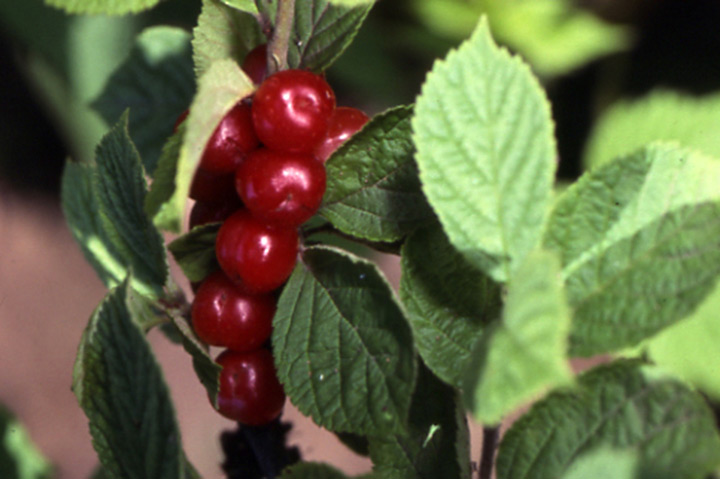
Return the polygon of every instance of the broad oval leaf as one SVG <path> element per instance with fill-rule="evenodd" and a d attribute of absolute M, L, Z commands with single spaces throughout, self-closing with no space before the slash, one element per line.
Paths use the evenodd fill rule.
<path fill-rule="evenodd" d="M 589 172 L 559 197 L 552 212 L 544 242 L 546 247 L 560 252 L 570 305 L 574 313 L 571 337 L 571 354 L 586 356 L 632 346 L 692 312 L 712 289 L 720 272 L 720 249 L 716 240 L 720 235 L 720 162 L 674 146 L 658 144 Z"/>
<path fill-rule="evenodd" d="M 161 2 L 161 0 L 45 0 L 46 4 L 63 10 L 71 14 L 112 15 L 122 15 L 130 13 L 135 13 L 149 9 Z"/>
<path fill-rule="evenodd" d="M 361 434 L 381 434 L 400 430 L 406 421 L 415 379 L 415 360 L 411 332 L 389 285 L 372 263 L 328 247 L 312 247 L 304 250 L 302 258 L 283 290 L 275 317 L 272 341 L 279 377 L 291 402 L 318 424 L 333 431 Z"/>
<path fill-rule="evenodd" d="M 115 121 L 126 109 L 130 109 L 129 131 L 149 174 L 154 172 L 165 139 L 171 135 L 175 121 L 191 102 L 195 87 L 189 34 L 182 29 L 162 26 L 147 29 L 138 36 L 134 46 L 125 62 L 118 67 L 109 79 L 101 95 L 93 102 L 93 106 L 108 123 Z"/>
<path fill-rule="evenodd" d="M 457 387 L 461 387 L 464 371 L 469 361 L 473 347 L 481 336 L 488 322 L 500 316 L 501 301 L 499 285 L 468 262 L 449 242 L 440 225 L 436 225 L 420 229 L 408 237 L 401 250 L 401 263 L 402 271 L 399 294 L 406 309 L 418 351 L 427 366 L 442 380 Z"/>
<path fill-rule="evenodd" d="M 164 145 L 156 168 L 154 172 L 154 177 L 144 203 L 144 210 L 158 228 L 169 231 L 179 232 L 181 228 L 180 219 L 169 200 L 173 196 L 177 172 L 178 162 L 186 128 L 186 123 L 182 122 L 175 133 L 167 139 Z"/>
<path fill-rule="evenodd" d="M 583 454 L 571 464 L 563 475 L 561 479 L 577 479 L 600 478 L 625 479 L 638 479 L 638 457 L 637 450 L 633 449 L 617 449 L 601 447 Z"/>
<path fill-rule="evenodd" d="M 331 156 L 327 163 L 327 187 L 319 213 L 341 231 L 352 236 L 377 242 L 392 242 L 400 239 L 418 227 L 432 220 L 434 216 L 422 193 L 413 157 L 414 153 L 410 128 L 411 107 L 397 107 L 375 117 Z"/>
<path fill-rule="evenodd" d="M 577 456 L 599 447 L 622 448 L 637 448 L 641 469 L 650 477 L 701 478 L 720 463 L 720 436 L 715 428 L 712 413 L 701 397 L 678 382 L 656 377 L 638 362 L 619 361 L 613 364 L 601 366 L 579 377 L 579 390 L 555 393 L 536 404 L 507 431 L 501 444 L 497 459 L 497 479 L 521 479 L 562 477 Z"/>
<path fill-rule="evenodd" d="M 30 437 L 26 428 L 6 407 L 0 404 L 0 476 L 4 479 L 50 479 L 52 475 L 52 466 L 38 449 Z"/>
<path fill-rule="evenodd" d="M 198 226 L 189 232 L 172 241 L 168 246 L 169 250 L 189 281 L 194 282 L 200 281 L 207 277 L 210 273 L 220 268 L 219 267 L 215 253 L 215 243 L 218 231 L 221 225 L 219 222 L 206 225 Z"/>
<path fill-rule="evenodd" d="M 414 139 L 418 152 L 416 157 L 425 194 L 436 212 L 452 244 L 474 264 L 499 281 L 507 281 L 520 263 L 539 241 L 550 200 L 556 163 L 556 155 L 549 104 L 539 84 L 526 65 L 493 43 L 487 21 L 484 17 L 471 38 L 441 61 L 436 62 L 428 76 L 417 101 L 413 123 Z"/>

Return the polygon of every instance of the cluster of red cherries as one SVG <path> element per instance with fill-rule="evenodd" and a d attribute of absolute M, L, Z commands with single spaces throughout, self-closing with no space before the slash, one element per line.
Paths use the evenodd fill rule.
<path fill-rule="evenodd" d="M 215 360 L 222 366 L 217 405 L 222 415 L 246 425 L 257 426 L 269 423 L 281 414 L 286 396 L 277 377 L 272 355 L 267 347 L 276 308 L 278 292 L 294 269 L 299 249 L 298 227 L 315 214 L 321 203 L 326 186 L 325 160 L 346 140 L 369 120 L 364 113 L 354 108 L 337 107 L 334 92 L 322 76 L 303 70 L 282 70 L 266 78 L 266 47 L 262 45 L 250 52 L 241 67 L 258 86 L 253 97 L 240 102 L 223 118 L 207 143 L 191 186 L 190 197 L 196 201 L 190 216 L 190 227 L 222 221 L 216 240 L 216 255 L 220 270 L 213 272 L 197 286 L 191 312 L 192 326 L 198 337 L 207 344 L 227 348 Z"/>

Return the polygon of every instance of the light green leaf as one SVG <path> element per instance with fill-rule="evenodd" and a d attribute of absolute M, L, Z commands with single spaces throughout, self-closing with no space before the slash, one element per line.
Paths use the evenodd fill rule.
<path fill-rule="evenodd" d="M 153 181 L 144 203 L 144 210 L 158 228 L 169 231 L 180 231 L 182 226 L 181 222 L 182 218 L 173 210 L 168 202 L 175 190 L 175 179 L 177 175 L 177 166 L 186 128 L 185 121 L 178 126 L 178 130 L 165 142 L 155 171 Z"/>
<path fill-rule="evenodd" d="M 0 476 L 4 479 L 50 479 L 52 475 L 52 466 L 37 448 L 31 439 L 26 429 L 10 411 L 0 404 Z"/>
<path fill-rule="evenodd" d="M 373 4 L 378 0 L 329 0 L 329 3 L 336 5 L 340 5 L 350 7 Z"/>
<path fill-rule="evenodd" d="M 255 0 L 221 0 L 224 4 L 237 10 L 243 11 L 251 14 L 256 15 L 259 13 L 256 5 Z"/>
<path fill-rule="evenodd" d="M 416 369 L 411 332 L 389 285 L 372 263 L 328 247 L 311 247 L 304 250 L 302 258 L 283 290 L 275 317 L 272 341 L 279 377 L 288 396 L 301 412 L 313 418 L 316 423 L 333 431 L 361 434 L 380 434 L 400 430 L 407 417 Z"/>
<path fill-rule="evenodd" d="M 176 166 L 175 187 L 171 197 L 161 205 L 155 221 L 174 232 L 179 232 L 190 188 L 191 181 L 208 140 L 222 119 L 238 102 L 252 93 L 254 86 L 233 60 L 221 60 L 214 63 L 198 81 L 198 92 L 190 108 L 190 112 L 185 122 L 185 131 L 178 161 Z"/>
<path fill-rule="evenodd" d="M 421 225 L 433 220 L 433 214 L 422 193 L 413 156 L 415 151 L 410 136 L 410 121 L 412 107 L 397 107 L 375 117 L 331 156 L 327 163 L 327 187 L 319 214 L 326 218 L 339 230 L 356 237 L 381 242 L 392 242 L 400 239 Z"/>
<path fill-rule="evenodd" d="M 296 0 L 295 7 L 294 27 L 291 36 L 288 52 L 288 63 L 291 68 L 303 68 L 318 72 L 324 71 L 337 59 L 352 41 L 361 26 L 372 6 L 370 2 L 354 3 L 356 5 L 338 4 L 329 0 Z"/>
<path fill-rule="evenodd" d="M 559 260 L 555 255 L 544 251 L 537 251 L 529 256 L 509 284 L 502 319 L 482 336 L 472 354 L 471 362 L 466 369 L 466 381 L 463 389 L 468 407 L 477 421 L 486 424 L 499 424 L 504 416 L 548 390 L 572 382 L 572 373 L 567 358 L 567 338 L 570 325 L 570 312 L 567 306 L 561 278 Z"/>
<path fill-rule="evenodd" d="M 180 444 L 180 435 L 168 389 L 161 372 L 143 332 L 133 319 L 127 300 L 129 290 L 127 281 L 111 291 L 93 314 L 81 340 L 73 378 L 73 389 L 90 422 L 90 432 L 104 471 L 109 477 L 175 479 L 182 476 L 184 467 L 183 454 Z"/>
<path fill-rule="evenodd" d="M 501 302 L 499 286 L 477 269 L 470 265 L 465 258 L 452 247 L 439 224 L 421 229 L 412 234 L 403 245 L 401 256 L 402 271 L 399 294 L 406 309 L 418 351 L 427 366 L 442 380 L 457 387 L 461 386 L 464 371 L 470 358 L 472 349 L 483 332 L 488 322 L 499 317 Z"/>
<path fill-rule="evenodd" d="M 720 463 L 720 437 L 715 427 L 712 413 L 701 397 L 680 383 L 659 377 L 638 362 L 619 361 L 612 364 L 599 367 L 581 376 L 578 390 L 554 393 L 536 404 L 507 431 L 500 446 L 496 462 L 498 479 L 537 479 L 563 476 L 578 456 L 600 447 L 625 449 L 636 448 L 643 477 L 698 478 L 711 471 Z"/>
<path fill-rule="evenodd" d="M 152 8 L 162 0 L 45 0 L 46 4 L 63 10 L 70 14 L 113 15 L 121 15 L 129 13 L 135 13 Z"/>
<path fill-rule="evenodd" d="M 616 449 L 601 447 L 583 454 L 569 466 L 562 479 L 585 479 L 596 478 L 629 479 L 640 479 L 637 469 L 638 457 L 637 451 L 633 449 Z"/>
<path fill-rule="evenodd" d="M 571 336 L 571 354 L 586 356 L 632 346 L 691 313 L 712 289 L 720 270 L 720 249 L 716 243 L 720 233 L 720 162 L 671 145 L 654 145 L 588 173 L 559 197 L 551 216 L 544 246 L 560 251 L 570 306 L 574 313 Z"/>
<path fill-rule="evenodd" d="M 182 29 L 170 27 L 161 26 L 147 29 L 139 35 L 129 56 L 121 66 L 113 73 L 100 96 L 94 101 L 93 106 L 108 123 L 114 122 L 126 109 L 130 108 L 130 134 L 142 157 L 146 169 L 151 175 L 155 169 L 165 139 L 170 136 L 176 119 L 190 104 L 194 91 L 194 79 L 189 34 Z"/>
<path fill-rule="evenodd" d="M 300 463 L 290 466 L 283 470 L 280 479 L 347 479 L 346 475 L 337 469 L 327 464 L 306 462 L 304 463 Z"/>
<path fill-rule="evenodd" d="M 215 242 L 218 231 L 221 225 L 219 222 L 211 224 L 199 226 L 184 235 L 179 237 L 171 242 L 167 247 L 173 256 L 187 278 L 192 282 L 200 281 L 207 277 L 211 272 L 219 269 L 215 253 Z"/>
<path fill-rule="evenodd" d="M 707 126 L 720 123 L 720 94 L 699 97 L 665 90 L 657 90 L 640 99 L 620 101 L 608 108 L 597 121 L 589 139 L 583 160 L 587 169 L 594 168 L 619 156 L 628 154 L 653 141 L 661 140 L 679 142 L 684 146 L 720 158 L 720 136 L 716 135 L 714 129 Z"/>
<path fill-rule="evenodd" d="M 444 60 L 436 62 L 423 87 L 417 102 L 413 121 L 414 139 L 418 152 L 416 157 L 425 194 L 436 212 L 452 244 L 474 264 L 499 281 L 507 281 L 524 258 L 538 242 L 549 206 L 556 163 L 556 156 L 549 105 L 536 79 L 522 62 L 494 44 L 486 22 L 483 18 L 472 37 Z"/>
<path fill-rule="evenodd" d="M 233 60 L 237 63 L 241 63 L 249 51 L 257 45 L 267 42 L 255 17 L 248 12 L 229 7 L 219 0 L 202 0 L 202 10 L 198 20 L 198 24 L 193 31 L 193 58 L 197 77 L 201 78 L 214 62 L 221 60 Z"/>

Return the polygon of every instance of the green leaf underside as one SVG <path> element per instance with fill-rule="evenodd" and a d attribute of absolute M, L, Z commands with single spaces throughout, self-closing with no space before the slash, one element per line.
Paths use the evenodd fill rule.
<path fill-rule="evenodd" d="M 411 140 L 410 120 L 412 113 L 412 107 L 397 107 L 373 118 L 363 129 L 348 140 L 327 162 L 327 188 L 319 213 L 340 230 L 353 236 L 373 241 L 392 242 L 400 239 L 421 225 L 432 220 L 433 214 L 422 193 L 413 156 L 415 151 Z"/>
<path fill-rule="evenodd" d="M 569 466 L 562 479 L 582 479 L 597 478 L 620 479 L 637 479 L 637 471 L 638 455 L 636 450 L 630 449 L 597 448 L 582 455 Z"/>
<path fill-rule="evenodd" d="M 63 10 L 72 14 L 93 14 L 120 15 L 130 13 L 135 13 L 152 8 L 162 0 L 45 0 L 46 4 Z"/>
<path fill-rule="evenodd" d="M 179 432 L 170 396 L 161 372 L 143 332 L 134 322 L 126 300 L 129 293 L 127 283 L 123 283 L 108 294 L 92 316 L 82 338 L 74 374 L 74 391 L 89 420 L 93 444 L 108 477 L 174 479 L 182 476 L 183 460 Z"/>
<path fill-rule="evenodd" d="M 358 4 L 354 6 L 335 4 L 327 0 L 296 0 L 294 24 L 288 51 L 288 64 L 290 68 L 303 68 L 318 72 L 324 71 L 338 58 L 351 42 L 357 33 L 371 8 L 373 3 Z"/>
<path fill-rule="evenodd" d="M 406 309 L 418 351 L 427 366 L 442 380 L 457 387 L 461 386 L 464 371 L 473 347 L 483 332 L 486 324 L 500 315 L 500 287 L 477 269 L 470 265 L 466 259 L 452 247 L 439 224 L 416 230 L 404 243 L 401 254 L 402 271 L 399 294 Z"/>
<path fill-rule="evenodd" d="M 214 223 L 206 225 L 198 226 L 191 231 L 171 242 L 168 246 L 168 248 L 185 275 L 192 282 L 197 282 L 202 280 L 215 270 L 219 269 L 215 253 L 215 242 L 221 223 Z"/>
<path fill-rule="evenodd" d="M 224 4 L 234 9 L 242 11 L 255 15 L 259 13 L 255 0 L 221 0 Z"/>
<path fill-rule="evenodd" d="M 155 169 L 165 139 L 170 136 L 176 119 L 190 104 L 194 91 L 194 78 L 189 34 L 182 29 L 162 26 L 147 29 L 138 36 L 135 45 L 124 63 L 113 73 L 100 96 L 94 101 L 93 106 L 108 123 L 113 122 L 128 108 L 130 109 L 130 134 L 143 160 L 146 170 L 151 174 Z"/>
<path fill-rule="evenodd" d="M 720 158 L 720 138 L 713 129 L 705 126 L 720 123 L 720 94 L 697 97 L 671 91 L 657 90 L 639 99 L 618 102 L 605 111 L 598 120 L 588 142 L 584 157 L 585 166 L 589 169 L 608 162 L 619 156 L 632 152 L 653 141 L 676 141 L 684 146 L 715 157 Z"/>
<path fill-rule="evenodd" d="M 103 139 L 96 151 L 96 162 L 91 165 L 82 165 L 68 162 L 63 179 L 62 199 L 64 212 L 70 228 L 89 260 L 107 286 L 117 285 L 131 269 L 133 273 L 133 287 L 148 295 L 158 295 L 166 281 L 168 273 L 163 240 L 144 212 L 143 205 L 146 194 L 146 186 L 143 169 L 137 152 L 129 137 L 127 129 L 127 114 L 125 114 Z"/>
<path fill-rule="evenodd" d="M 444 60 L 436 62 L 427 78 L 417 102 L 412 123 L 417 153 L 416 157 L 425 194 L 439 217 L 452 244 L 472 262 L 498 281 L 507 281 L 517 266 L 536 244 L 540 236 L 551 196 L 556 156 L 549 105 L 540 86 L 526 65 L 503 49 L 498 48 L 491 38 L 487 22 L 484 18 L 471 38 Z"/>
<path fill-rule="evenodd" d="M 493 325 L 480 340 L 466 371 L 467 376 L 464 391 L 469 408 L 477 421 L 486 424 L 499 424 L 504 416 L 545 391 L 572 382 L 572 373 L 567 360 L 567 338 L 570 325 L 570 312 L 567 306 L 561 278 L 559 260 L 554 254 L 543 251 L 536 251 L 530 255 L 509 284 L 506 302 L 501 321 Z"/>
<path fill-rule="evenodd" d="M 169 231 L 179 232 L 182 228 L 181 217 L 172 208 L 172 203 L 167 203 L 175 191 L 175 179 L 177 175 L 177 167 L 186 127 L 185 121 L 178 126 L 177 131 L 165 142 L 154 174 L 154 178 L 145 200 L 144 208 L 146 213 L 158 228 Z"/>
<path fill-rule="evenodd" d="M 256 46 L 267 41 L 260 29 L 257 19 L 251 14 L 228 6 L 217 0 L 203 0 L 201 13 L 198 19 L 198 24 L 193 31 L 193 59 L 197 77 L 201 77 L 215 61 L 229 59 L 241 63 L 249 51 Z"/>
<path fill-rule="evenodd" d="M 337 469 L 327 464 L 306 462 L 304 463 L 299 463 L 288 467 L 283 470 L 280 479 L 347 479 L 346 475 Z"/>
<path fill-rule="evenodd" d="M 294 405 L 318 424 L 333 431 L 361 434 L 381 434 L 399 430 L 406 419 L 415 377 L 415 361 L 411 333 L 390 287 L 372 263 L 328 247 L 312 247 L 305 250 L 299 263 L 283 290 L 274 320 L 272 343 L 280 380 Z"/>
<path fill-rule="evenodd" d="M 373 477 L 380 479 L 432 479 L 444 477 L 469 479 L 471 475 L 469 458 L 466 450 L 461 444 L 467 444 L 469 437 L 466 419 L 456 391 L 440 382 L 427 368 L 420 366 L 416 388 L 412 401 L 407 428 L 402 432 L 389 435 L 370 437 L 370 456 L 373 462 Z"/>
<path fill-rule="evenodd" d="M 190 108 L 190 112 L 185 121 L 186 126 L 179 158 L 176 166 L 175 187 L 171 197 L 159 208 L 160 218 L 156 218 L 164 227 L 179 226 L 183 217 L 192 178 L 198 165 L 206 144 L 222 119 L 238 102 L 252 93 L 253 85 L 235 62 L 227 59 L 215 62 L 198 81 L 198 92 Z M 172 231 L 179 232 L 179 229 Z"/>
<path fill-rule="evenodd" d="M 598 447 L 623 448 L 634 447 L 638 452 L 640 466 L 647 477 L 698 478 L 711 471 L 720 461 L 720 437 L 715 429 L 712 414 L 701 397 L 678 382 L 653 378 L 639 362 L 619 361 L 613 364 L 599 367 L 580 377 L 578 390 L 554 393 L 535 405 L 507 431 L 501 444 L 497 459 L 497 479 L 520 479 L 560 477 L 577 457 Z"/>
<path fill-rule="evenodd" d="M 31 439 L 26 429 L 10 411 L 0 404 L 0 476 L 4 479 L 51 479 L 52 466 L 38 449 Z"/>
<path fill-rule="evenodd" d="M 716 185 L 720 174 L 720 162 L 674 146 L 654 145 L 588 173 L 558 198 L 551 216 L 544 245 L 560 252 L 570 305 L 574 312 L 571 336 L 571 354 L 587 356 L 631 346 L 691 313 L 712 289 L 720 270 L 720 251 L 717 240 L 720 235 L 720 190 Z"/>

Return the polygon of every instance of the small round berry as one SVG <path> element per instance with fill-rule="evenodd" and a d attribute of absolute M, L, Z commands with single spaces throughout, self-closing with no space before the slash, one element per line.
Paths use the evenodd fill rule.
<path fill-rule="evenodd" d="M 206 146 L 200 161 L 200 167 L 208 171 L 219 174 L 226 173 L 233 173 L 239 164 L 249 152 L 256 148 L 259 144 L 253 125 L 250 105 L 240 102 L 225 115 L 211 136 Z"/>
<path fill-rule="evenodd" d="M 196 171 L 190 188 L 189 197 L 197 201 L 212 203 L 220 203 L 237 200 L 238 196 L 235 187 L 234 173 L 219 174 L 208 171 L 199 167 Z"/>
<path fill-rule="evenodd" d="M 334 111 L 330 119 L 326 136 L 317 146 L 314 151 L 315 157 L 319 160 L 324 163 L 330 156 L 336 150 L 348 139 L 365 125 L 369 121 L 369 117 L 361 110 L 349 107 L 338 107 Z"/>
<path fill-rule="evenodd" d="M 220 203 L 196 201 L 191 210 L 189 221 L 189 228 L 192 229 L 197 226 L 223 221 L 233 213 L 242 207 L 242 203 L 238 197 L 234 197 Z"/>
<path fill-rule="evenodd" d="M 298 226 L 313 216 L 320 206 L 326 186 L 326 175 L 324 166 L 311 155 L 287 153 L 261 148 L 251 153 L 236 171 L 236 189 L 246 206 L 254 216 L 266 222 L 284 226 Z"/>
<path fill-rule="evenodd" d="M 216 239 L 216 256 L 221 268 L 233 282 L 253 293 L 268 292 L 281 286 L 287 279 L 295 266 L 298 250 L 298 236 L 296 228 L 276 227 L 267 224 L 255 218 L 247 210 L 243 209 L 231 215 L 221 226 Z"/>
<path fill-rule="evenodd" d="M 267 424 L 275 419 L 281 414 L 285 400 L 285 394 L 277 376 L 271 352 L 265 349 L 260 349 L 249 352 L 237 352 L 228 350 L 219 355 L 216 361 L 223 368 L 219 378 L 218 407 L 218 412 L 227 418 L 249 426 L 259 426 Z"/>
<path fill-rule="evenodd" d="M 252 49 L 246 56 L 241 66 L 242 69 L 255 84 L 261 84 L 267 74 L 267 44 L 261 44 Z"/>
<path fill-rule="evenodd" d="M 271 75 L 258 88 L 253 99 L 252 114 L 256 132 L 262 143 L 270 149 L 289 152 L 310 153 L 325 135 L 330 117 L 335 107 L 335 97 L 333 91 L 323 78 L 310 72 L 301 70 L 284 70 Z"/>
<path fill-rule="evenodd" d="M 202 341 L 212 346 L 222 346 L 235 351 L 250 351 L 260 348 L 269 337 L 272 331 L 272 321 L 276 307 L 275 298 L 269 294 L 249 294 L 241 290 L 222 273 L 218 271 L 207 277 L 202 283 L 194 299 L 191 312 L 193 330 Z"/>

